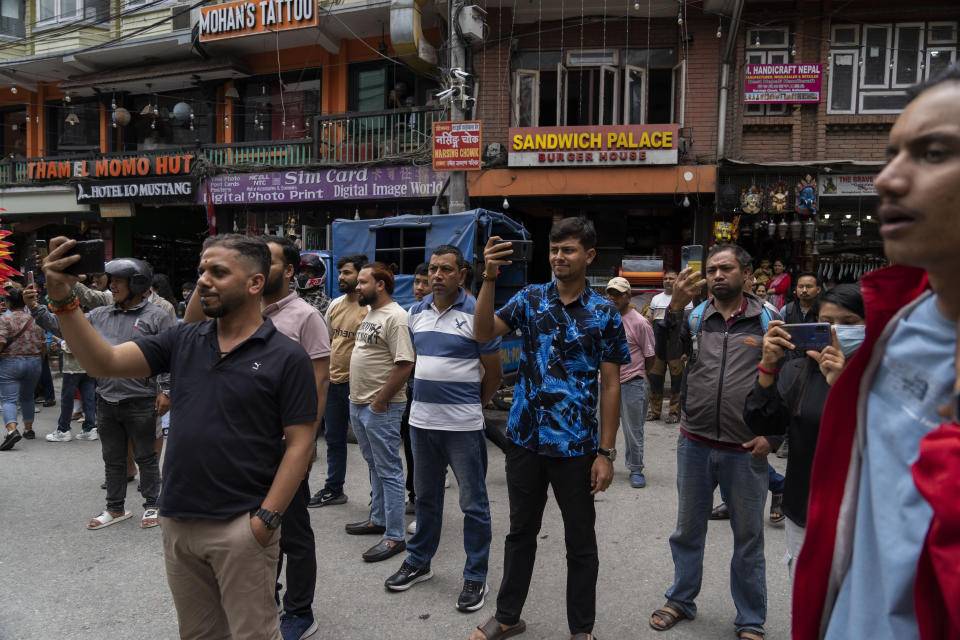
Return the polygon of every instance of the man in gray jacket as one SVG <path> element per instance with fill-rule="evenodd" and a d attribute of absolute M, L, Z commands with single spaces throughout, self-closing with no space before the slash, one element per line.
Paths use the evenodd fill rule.
<path fill-rule="evenodd" d="M 678 520 L 676 530 L 669 539 L 675 567 L 675 581 L 666 593 L 667 603 L 652 614 L 649 625 L 658 630 L 668 629 L 681 620 L 696 616 L 695 599 L 701 586 L 703 553 L 714 490 L 718 483 L 727 496 L 735 547 L 731 564 L 731 592 L 736 607 L 735 630 L 739 639 L 762 640 L 766 609 L 763 515 L 768 482 L 767 441 L 755 438 L 743 420 L 744 403 L 756 377 L 766 325 L 780 316 L 743 288 L 752 265 L 750 255 L 739 246 L 724 243 L 711 250 L 706 263 L 706 281 L 711 298 L 685 314 L 684 308 L 702 288 L 700 274 L 685 268 L 679 275 L 664 323 L 671 339 L 679 339 L 688 360 L 682 395 L 680 430 L 677 451 Z"/>
<path fill-rule="evenodd" d="M 87 529 L 97 530 L 131 517 L 132 513 L 124 508 L 127 483 L 126 463 L 127 441 L 132 442 L 135 458 L 141 474 L 140 490 L 144 500 L 141 527 L 148 528 L 158 525 L 157 501 L 160 489 L 160 476 L 157 453 L 154 446 L 155 426 L 158 405 L 168 405 L 169 375 L 159 378 L 99 378 L 97 386 L 97 418 L 106 478 L 106 509 L 87 523 Z M 90 323 L 107 342 L 114 345 L 129 341 L 138 336 L 156 334 L 177 324 L 158 307 L 148 302 L 153 272 L 144 261 L 122 257 L 107 264 L 106 269 L 111 278 L 110 286 L 115 305 L 98 307 L 86 314 Z M 62 338 L 58 319 L 46 307 L 38 305 L 35 291 L 26 301 L 38 325 Z"/>

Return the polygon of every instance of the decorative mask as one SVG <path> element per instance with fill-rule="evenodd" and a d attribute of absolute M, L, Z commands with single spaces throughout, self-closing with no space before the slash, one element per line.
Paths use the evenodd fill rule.
<path fill-rule="evenodd" d="M 783 180 L 778 180 L 771 188 L 769 194 L 770 212 L 782 213 L 787 206 L 788 202 L 788 195 L 789 191 L 788 186 Z"/>
<path fill-rule="evenodd" d="M 795 203 L 795 210 L 798 215 L 815 216 L 818 210 L 816 179 L 808 173 L 803 181 L 802 179 L 795 187 L 796 198 Z"/>
<path fill-rule="evenodd" d="M 761 212 L 763 203 L 763 192 L 754 182 L 749 189 L 743 189 L 741 192 L 741 210 L 745 213 L 754 215 Z"/>

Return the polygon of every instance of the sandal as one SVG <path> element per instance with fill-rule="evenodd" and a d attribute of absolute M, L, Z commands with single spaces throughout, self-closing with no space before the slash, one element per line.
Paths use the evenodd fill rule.
<path fill-rule="evenodd" d="M 748 629 L 744 629 L 737 632 L 737 636 L 738 640 L 764 640 L 764 635 L 757 632 Z"/>
<path fill-rule="evenodd" d="M 491 617 L 481 626 L 476 627 L 480 632 L 484 634 L 486 640 L 503 640 L 522 633 L 527 629 L 524 621 L 520 619 L 516 626 L 508 629 L 503 629 L 495 617 Z"/>
<path fill-rule="evenodd" d="M 686 614 L 667 603 L 663 607 L 656 610 L 651 614 L 651 619 L 649 622 L 650 627 L 657 631 L 662 631 L 670 629 L 680 621 L 689 618 Z M 664 624 L 662 627 L 654 623 L 653 618 L 654 616 L 660 619 Z"/>
<path fill-rule="evenodd" d="M 125 510 L 123 514 L 115 516 L 105 509 L 100 515 L 90 521 L 86 527 L 90 530 L 96 530 L 104 528 L 121 521 L 131 518 L 133 514 L 130 510 Z"/>
<path fill-rule="evenodd" d="M 145 510 L 141 520 L 141 528 L 150 528 L 158 526 L 158 510 L 155 508 L 151 508 Z"/>

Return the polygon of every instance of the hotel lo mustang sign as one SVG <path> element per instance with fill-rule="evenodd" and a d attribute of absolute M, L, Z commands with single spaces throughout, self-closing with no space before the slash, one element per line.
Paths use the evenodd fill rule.
<path fill-rule="evenodd" d="M 284 31 L 318 26 L 318 12 L 315 0 L 242 0 L 235 2 L 201 7 L 198 24 L 199 40 L 203 42 L 277 31 Z"/>
<path fill-rule="evenodd" d="M 509 166 L 527 167 L 548 166 L 568 166 L 591 167 L 678 164 L 678 125 L 674 124 L 659 125 L 643 125 L 533 128 L 509 128 L 510 143 Z"/>

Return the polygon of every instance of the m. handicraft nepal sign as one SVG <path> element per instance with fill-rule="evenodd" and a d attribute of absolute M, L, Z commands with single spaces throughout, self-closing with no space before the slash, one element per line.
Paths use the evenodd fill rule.
<path fill-rule="evenodd" d="M 155 175 L 177 175 L 190 173 L 193 154 L 185 155 L 118 158 L 102 158 L 95 160 L 61 161 L 43 161 L 27 163 L 27 176 L 29 180 L 63 180 L 73 178 L 107 178 Z"/>
<path fill-rule="evenodd" d="M 821 99 L 821 64 L 749 64 L 745 66 L 744 104 L 787 103 L 819 103 Z"/>
<path fill-rule="evenodd" d="M 201 42 L 256 34 L 318 26 L 318 13 L 315 0 L 240 0 L 240 1 L 211 6 L 201 7 L 198 24 L 199 38 Z"/>
<path fill-rule="evenodd" d="M 433 156 L 432 166 L 434 171 L 448 171 L 481 170 L 481 121 L 446 121 L 444 122 L 434 122 L 432 131 L 433 141 Z"/>
<path fill-rule="evenodd" d="M 678 160 L 677 136 L 679 127 L 675 124 L 659 125 L 594 126 L 588 127 L 509 128 L 510 141 L 509 166 L 581 166 L 585 167 L 666 164 L 676 164 Z"/>

